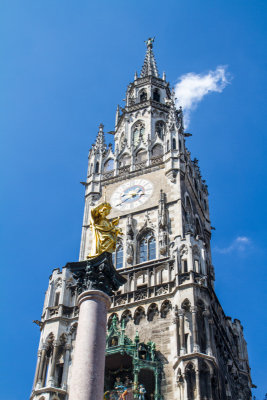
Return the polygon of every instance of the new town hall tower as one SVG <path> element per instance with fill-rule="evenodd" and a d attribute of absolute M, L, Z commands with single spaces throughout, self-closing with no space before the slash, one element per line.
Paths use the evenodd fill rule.
<path fill-rule="evenodd" d="M 134 381 L 146 393 L 134 396 L 141 399 L 188 400 L 215 400 L 220 399 L 251 400 L 251 380 L 246 346 L 240 321 L 225 315 L 214 291 L 214 269 L 212 262 L 210 245 L 211 231 L 207 185 L 202 178 L 197 159 L 192 160 L 184 139 L 189 135 L 184 131 L 182 109 L 176 110 L 174 97 L 164 74 L 160 78 L 152 49 L 154 40 L 149 38 L 144 62 L 140 75 L 136 73 L 133 81 L 127 88 L 124 108 L 117 106 L 114 134 L 114 149 L 106 144 L 102 124 L 99 129 L 95 143 L 89 153 L 87 177 L 85 183 L 85 204 L 80 253 L 80 262 L 87 259 L 91 241 L 90 210 L 106 198 L 112 205 L 112 217 L 120 216 L 120 227 L 123 232 L 113 256 L 114 265 L 127 281 L 113 297 L 107 326 L 105 381 L 106 398 L 120 398 L 115 389 L 117 382 Z M 41 333 L 36 370 L 31 400 L 67 400 L 75 342 L 78 316 L 77 297 L 77 283 L 67 264 L 62 270 L 55 269 L 49 279 L 40 325 Z"/>

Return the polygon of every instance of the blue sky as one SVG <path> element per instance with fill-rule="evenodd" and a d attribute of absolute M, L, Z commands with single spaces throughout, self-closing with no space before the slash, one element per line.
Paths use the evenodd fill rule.
<path fill-rule="evenodd" d="M 116 104 L 123 104 L 126 87 L 133 78 L 135 70 L 140 71 L 145 53 L 144 40 L 151 36 L 156 36 L 154 49 L 160 73 L 164 70 L 171 85 L 176 88 L 184 75 L 191 73 L 200 79 L 224 65 L 227 83 L 221 91 L 211 91 L 203 95 L 190 113 L 188 131 L 194 135 L 186 141 L 194 157 L 199 158 L 202 175 L 209 185 L 212 225 L 216 227 L 212 239 L 213 259 L 216 275 L 216 291 L 226 314 L 241 320 L 248 346 L 253 381 L 258 387 L 253 394 L 261 400 L 267 391 L 266 320 L 266 174 L 267 170 L 265 156 L 267 150 L 265 101 L 266 85 L 266 0 L 182 1 L 85 1 L 63 0 L 29 1 L 2 0 L 0 6 L 0 60 L 1 204 L 1 290 L 2 326 L 0 331 L 2 347 L 0 376 L 2 380 L 0 400 L 19 400 L 29 397 L 34 373 L 39 336 L 39 328 L 31 322 L 40 318 L 46 288 L 51 270 L 78 259 L 83 209 L 83 187 L 78 183 L 85 179 L 88 151 L 95 138 L 99 123 L 104 123 L 106 132 L 114 128 Z"/>

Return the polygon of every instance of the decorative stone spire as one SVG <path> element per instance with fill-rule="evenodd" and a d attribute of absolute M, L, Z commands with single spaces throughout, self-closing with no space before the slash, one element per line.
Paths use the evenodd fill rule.
<path fill-rule="evenodd" d="M 99 129 L 95 144 L 94 145 L 94 150 L 96 151 L 100 151 L 101 153 L 105 152 L 106 148 L 105 138 L 103 129 L 104 127 L 105 126 L 101 123 L 99 126 Z"/>
<path fill-rule="evenodd" d="M 166 125 L 170 128 L 171 128 L 175 125 L 177 120 L 176 119 L 176 115 L 175 98 L 175 93 L 173 89 L 172 93 L 171 98 L 172 99 L 168 100 L 168 105 L 170 106 L 170 110 L 168 115 Z"/>
<path fill-rule="evenodd" d="M 145 58 L 143 66 L 141 71 L 140 78 L 142 78 L 148 76 L 153 76 L 158 77 L 159 75 L 158 71 L 154 54 L 152 49 L 153 47 L 154 38 L 148 38 L 147 42 L 146 40 L 145 42 L 147 46 L 147 49 Z"/>
<path fill-rule="evenodd" d="M 115 126 L 116 128 L 119 120 L 120 114 L 120 107 L 121 106 L 117 105 L 116 114 L 115 122 Z"/>

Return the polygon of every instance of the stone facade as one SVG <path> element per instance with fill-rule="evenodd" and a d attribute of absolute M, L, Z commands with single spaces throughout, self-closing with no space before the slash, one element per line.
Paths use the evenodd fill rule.
<path fill-rule="evenodd" d="M 189 134 L 184 131 L 182 109 L 176 110 L 174 96 L 165 77 L 160 78 L 157 68 L 150 39 L 147 43 L 147 50 L 143 67 L 140 76 L 136 74 L 134 80 L 127 88 L 125 108 L 117 107 L 114 135 L 114 150 L 105 143 L 103 125 L 100 125 L 96 141 L 89 153 L 87 178 L 85 182 L 85 204 L 80 253 L 80 261 L 86 260 L 89 251 L 91 236 L 89 218 L 91 208 L 105 199 L 111 199 L 113 208 L 111 217 L 120 216 L 120 226 L 124 234 L 114 254 L 114 264 L 127 281 L 113 297 L 108 322 L 109 327 L 115 314 L 119 327 L 122 323 L 125 335 L 133 341 L 137 331 L 141 343 L 155 343 L 157 360 L 161 365 L 159 384 L 159 395 L 155 395 L 155 382 L 149 389 L 149 397 L 168 400 L 218 399 L 251 400 L 251 379 L 245 340 L 241 323 L 225 315 L 214 291 L 214 269 L 212 262 L 210 244 L 211 233 L 207 186 L 201 175 L 197 159 L 192 160 L 184 140 Z M 68 266 L 54 270 L 49 280 L 41 321 L 36 321 L 40 327 L 41 333 L 35 379 L 31 399 L 67 399 L 78 316 L 76 282 Z M 117 361 L 115 347 L 108 364 L 111 371 Z M 139 371 L 142 383 L 146 384 L 145 374 Z"/>

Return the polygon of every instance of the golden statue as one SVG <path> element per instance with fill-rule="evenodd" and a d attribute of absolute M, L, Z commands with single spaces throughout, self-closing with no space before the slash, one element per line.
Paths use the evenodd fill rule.
<path fill-rule="evenodd" d="M 117 236 L 122 234 L 121 229 L 116 227 L 119 222 L 119 217 L 111 219 L 105 218 L 110 212 L 112 206 L 108 203 L 104 202 L 99 205 L 91 210 L 91 217 L 90 226 L 92 230 L 93 236 L 91 250 L 87 258 L 93 258 L 98 256 L 104 252 L 108 252 L 110 253 L 114 252 L 116 248 Z"/>

